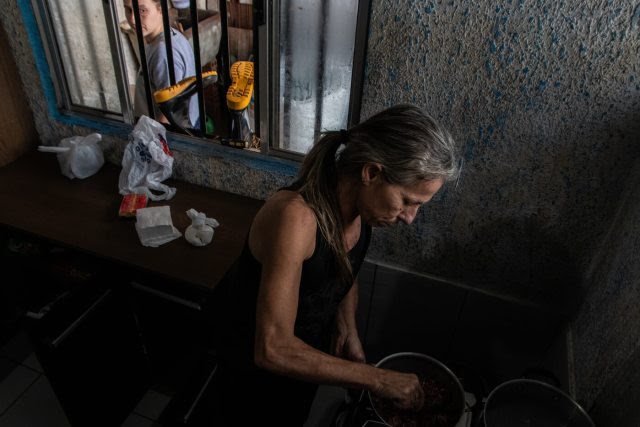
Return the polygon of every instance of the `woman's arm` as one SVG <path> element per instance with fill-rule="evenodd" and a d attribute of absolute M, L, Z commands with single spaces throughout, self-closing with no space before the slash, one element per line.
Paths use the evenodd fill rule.
<path fill-rule="evenodd" d="M 357 325 L 355 319 L 358 301 L 358 284 L 355 280 L 350 290 L 340 303 L 336 317 L 336 329 L 332 347 L 333 353 L 336 356 L 363 363 L 366 359 L 358 334 Z"/>
<path fill-rule="evenodd" d="M 264 369 L 283 375 L 314 382 L 354 388 L 364 388 L 382 396 L 396 400 L 397 405 L 403 407 L 419 407 L 422 403 L 422 390 L 415 375 L 385 370 L 361 363 L 351 362 L 322 352 L 308 345 L 294 335 L 294 326 L 297 312 L 302 263 L 313 254 L 315 248 L 316 220 L 312 210 L 300 199 L 280 199 L 267 202 L 254 221 L 249 240 L 252 253 L 262 265 L 262 275 L 257 304 L 255 347 L 255 363 Z"/>

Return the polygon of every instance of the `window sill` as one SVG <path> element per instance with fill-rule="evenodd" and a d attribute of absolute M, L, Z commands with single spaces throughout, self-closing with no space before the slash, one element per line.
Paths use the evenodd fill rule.
<path fill-rule="evenodd" d="M 205 140 L 167 131 L 167 142 L 172 150 L 192 154 L 205 159 L 213 157 L 224 161 L 241 164 L 251 169 L 290 176 L 296 176 L 300 165 L 298 161 L 269 156 L 253 151 L 225 146 L 211 140 Z M 126 141 L 134 126 L 117 121 L 99 118 L 91 118 L 71 112 L 60 112 L 55 119 L 60 123 L 71 126 L 80 126 L 89 128 L 101 134 L 118 137 Z"/>

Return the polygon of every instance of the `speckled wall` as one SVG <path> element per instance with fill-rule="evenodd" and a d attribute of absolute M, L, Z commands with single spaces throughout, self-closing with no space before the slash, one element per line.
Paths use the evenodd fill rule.
<path fill-rule="evenodd" d="M 640 206 L 639 179 L 628 177 L 640 152 L 640 4 L 621 1 L 373 1 L 363 107 L 364 115 L 401 101 L 422 105 L 447 126 L 462 145 L 465 164 L 461 180 L 424 209 L 414 226 L 376 233 L 372 259 L 455 279 L 486 290 L 550 304 L 577 318 L 574 328 L 577 397 L 595 412 L 601 425 L 608 425 L 622 401 L 628 410 L 618 425 L 638 425 L 630 410 L 637 405 L 637 389 L 630 373 L 640 370 L 640 319 L 638 315 L 640 266 L 637 218 Z M 625 186 L 631 192 L 621 199 Z"/>
<path fill-rule="evenodd" d="M 373 1 L 363 105 L 364 116 L 398 102 L 412 102 L 424 107 L 445 124 L 463 146 L 464 172 L 457 187 L 451 186 L 420 214 L 416 225 L 377 233 L 372 258 L 417 270 L 460 280 L 488 290 L 539 301 L 550 301 L 569 311 L 574 309 L 581 277 L 615 207 L 634 158 L 640 154 L 640 8 L 636 2 L 622 1 L 509 0 L 505 1 L 398 1 Z"/>
<path fill-rule="evenodd" d="M 442 121 L 461 144 L 465 163 L 460 183 L 447 187 L 419 215 L 414 225 L 376 232 L 369 258 L 398 268 L 447 277 L 491 292 L 556 305 L 570 315 L 580 308 L 585 293 L 589 297 L 578 317 L 582 326 L 575 334 L 581 396 L 592 400 L 614 373 L 637 335 L 621 340 L 629 326 L 623 315 L 634 299 L 631 284 L 637 284 L 638 267 L 626 268 L 621 261 L 608 264 L 601 261 L 639 243 L 619 237 L 624 230 L 635 231 L 631 215 L 639 205 L 619 204 L 624 187 L 636 185 L 628 176 L 640 152 L 640 6 L 636 1 L 606 0 L 530 0 L 476 1 L 373 0 L 363 101 L 363 117 L 398 102 L 417 103 Z M 292 178 L 288 168 L 276 172 L 252 163 L 235 163 L 227 157 L 203 157 L 177 150 L 175 176 L 192 182 L 262 198 Z M 46 143 L 71 134 L 88 133 L 89 128 L 64 126 L 51 118 L 17 4 L 21 1 L 0 0 L 0 19 L 11 40 L 40 135 Z M 106 139 L 108 159 L 117 163 L 126 139 L 111 137 Z M 620 357 L 610 359 L 585 349 L 601 343 Z M 601 302 L 611 309 L 601 314 Z M 612 334 L 608 341 L 601 341 L 605 332 Z M 604 252 L 597 250 L 607 241 Z"/>

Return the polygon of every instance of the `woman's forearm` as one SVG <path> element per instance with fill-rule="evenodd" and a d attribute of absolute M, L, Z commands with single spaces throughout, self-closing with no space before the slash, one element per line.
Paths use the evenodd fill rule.
<path fill-rule="evenodd" d="M 351 362 L 320 351 L 308 345 L 298 338 L 294 337 L 286 342 L 268 344 L 260 348 L 256 348 L 255 363 L 262 368 L 278 374 L 308 381 L 351 388 L 362 388 L 375 391 L 381 387 L 381 377 L 383 370 L 364 363 Z"/>
<path fill-rule="evenodd" d="M 398 372 L 383 369 L 364 363 L 351 361 L 329 355 L 310 346 L 295 336 L 284 338 L 282 334 L 278 334 L 272 329 L 270 334 L 256 336 L 255 362 L 258 366 L 277 374 L 315 383 L 333 385 L 348 388 L 359 388 L 368 390 L 381 397 L 390 399 L 398 406 L 402 408 L 409 408 L 418 407 L 422 404 L 423 398 L 418 377 L 414 374 Z"/>
<path fill-rule="evenodd" d="M 381 387 L 381 377 L 383 370 L 374 367 L 363 363 L 346 360 L 320 351 L 294 336 L 285 342 L 274 342 L 268 339 L 258 339 L 256 343 L 263 342 L 262 348 L 256 347 L 256 364 L 270 371 L 283 375 L 313 382 L 352 388 L 362 388 L 375 391 Z M 337 329 L 345 334 L 354 333 L 357 337 L 357 328 L 355 320 L 358 295 L 358 285 L 355 281 L 350 290 L 340 303 L 336 317 Z"/>

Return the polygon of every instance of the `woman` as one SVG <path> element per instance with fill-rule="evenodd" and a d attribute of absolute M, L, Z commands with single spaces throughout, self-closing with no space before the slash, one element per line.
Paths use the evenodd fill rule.
<path fill-rule="evenodd" d="M 151 89 L 152 93 L 159 89 L 170 86 L 169 72 L 162 14 L 160 0 L 138 0 L 139 11 L 143 37 L 146 45 L 145 50 Z M 195 74 L 195 61 L 193 51 L 187 39 L 175 29 L 170 28 L 173 57 L 173 64 L 176 83 Z M 197 98 L 194 94 L 174 116 L 177 123 L 184 128 L 197 128 L 199 124 L 199 115 Z M 142 71 L 139 71 L 136 81 L 134 101 L 134 116 L 149 115 Z M 124 0 L 126 18 L 130 26 L 135 30 L 136 26 L 133 11 L 132 0 Z M 154 104 L 154 115 L 156 120 L 167 123 L 168 121 Z"/>
<path fill-rule="evenodd" d="M 366 364 L 355 321 L 358 289 L 355 279 L 366 252 L 372 227 L 387 227 L 400 222 L 411 223 L 421 205 L 429 201 L 446 181 L 456 177 L 458 171 L 455 145 L 450 135 L 416 107 L 401 104 L 381 112 L 347 131 L 328 133 L 316 143 L 304 160 L 297 181 L 289 187 L 279 191 L 266 202 L 254 219 L 242 254 L 214 291 L 215 321 L 218 342 L 222 425 L 253 425 L 260 422 L 300 426 L 305 422 L 318 383 L 367 389 L 380 396 L 391 399 L 401 408 L 419 409 L 423 403 L 422 390 L 416 375 L 380 369 Z"/>

